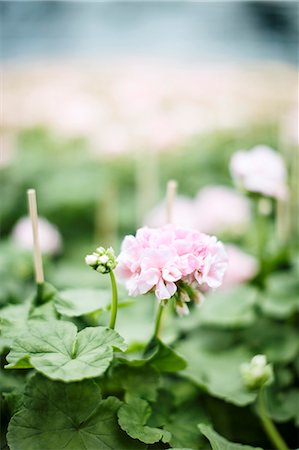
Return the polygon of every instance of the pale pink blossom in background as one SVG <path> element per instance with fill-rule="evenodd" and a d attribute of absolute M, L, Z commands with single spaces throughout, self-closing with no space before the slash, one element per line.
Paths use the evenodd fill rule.
<path fill-rule="evenodd" d="M 230 170 L 236 185 L 245 190 L 280 199 L 286 199 L 288 190 L 287 185 L 287 174 L 284 161 L 280 154 L 271 148 L 263 145 L 259 145 L 249 150 L 240 150 L 233 154 L 230 163 Z"/>
<path fill-rule="evenodd" d="M 177 283 L 182 280 L 196 285 L 198 289 L 202 286 L 216 288 L 221 285 L 227 263 L 227 255 L 221 242 L 217 241 L 216 237 L 206 235 L 195 230 L 178 227 L 174 225 L 166 225 L 159 228 L 152 228 L 144 227 L 138 230 L 135 236 L 125 236 L 115 271 L 120 281 L 124 282 L 131 296 L 136 296 L 153 290 L 160 301 L 171 298 L 177 290 Z"/>
<path fill-rule="evenodd" d="M 207 233 L 229 232 L 233 234 L 241 234 L 245 232 L 250 222 L 251 214 L 249 201 L 244 195 L 228 187 L 219 185 L 205 187 L 199 191 L 194 201 L 193 214 L 196 218 L 196 227 L 201 231 Z"/>
<path fill-rule="evenodd" d="M 258 273 L 259 265 L 257 259 L 253 256 L 244 252 L 238 247 L 234 245 L 230 244 L 225 244 L 225 248 L 228 256 L 228 265 L 223 280 L 222 288 L 224 288 L 244 283 L 248 281 L 254 277 Z"/>
<path fill-rule="evenodd" d="M 62 247 L 62 240 L 61 236 L 57 227 L 44 218 L 39 217 L 38 221 L 39 229 L 39 240 L 41 248 L 42 253 L 52 255 L 56 255 L 61 251 Z M 12 239 L 15 245 L 23 249 L 28 250 L 32 250 L 33 246 L 32 227 L 31 221 L 29 217 L 21 217 L 15 225 L 12 231 Z"/>
<path fill-rule="evenodd" d="M 172 211 L 172 223 L 175 225 L 190 228 L 196 228 L 196 221 L 194 213 L 194 203 L 192 199 L 186 196 L 177 196 L 174 201 Z M 163 226 L 166 222 L 166 206 L 164 201 L 155 207 L 149 212 L 145 218 L 144 223 L 150 227 L 158 227 Z"/>

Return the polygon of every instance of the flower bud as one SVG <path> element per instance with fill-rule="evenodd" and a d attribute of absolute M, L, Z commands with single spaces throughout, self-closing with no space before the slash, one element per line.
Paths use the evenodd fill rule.
<path fill-rule="evenodd" d="M 202 305 L 205 301 L 205 299 L 206 299 L 204 295 L 201 291 L 197 290 L 196 289 L 194 293 L 194 297 L 193 299 L 195 304 L 198 306 Z"/>
<path fill-rule="evenodd" d="M 243 381 L 246 387 L 251 390 L 255 390 L 259 389 L 263 386 L 269 384 L 273 381 L 273 373 L 272 364 L 267 364 L 266 355 L 257 355 L 252 358 L 250 362 L 242 364 L 240 368 Z"/>
<path fill-rule="evenodd" d="M 85 260 L 86 264 L 93 267 L 93 266 L 97 265 L 98 261 L 98 259 L 97 255 L 93 254 L 92 254 L 85 256 Z"/>
<path fill-rule="evenodd" d="M 177 301 L 176 306 L 176 311 L 180 316 L 184 316 L 189 315 L 190 312 L 188 307 L 186 303 L 181 301 Z"/>
<path fill-rule="evenodd" d="M 90 266 L 95 270 L 100 273 L 104 274 L 110 272 L 116 267 L 117 263 L 114 251 L 110 246 L 107 250 L 103 247 L 98 247 L 94 253 L 85 257 L 86 264 Z"/>

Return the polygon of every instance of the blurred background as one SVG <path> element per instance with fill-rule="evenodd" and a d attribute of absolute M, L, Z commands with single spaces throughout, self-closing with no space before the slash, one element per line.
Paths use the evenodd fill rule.
<path fill-rule="evenodd" d="M 44 218 L 41 231 L 47 278 L 59 287 L 97 284 L 97 277 L 84 266 L 84 256 L 97 244 L 114 245 L 117 251 L 124 234 L 132 233 L 142 224 L 159 225 L 165 222 L 163 203 L 166 183 L 170 178 L 178 180 L 179 193 L 174 212 L 175 222 L 220 235 L 225 241 L 242 245 L 250 251 L 248 232 L 250 214 L 246 200 L 234 191 L 228 167 L 230 156 L 235 150 L 248 149 L 259 144 L 269 145 L 282 153 L 289 168 L 298 142 L 298 2 L 112 2 L 0 1 L 1 37 L 2 95 L 0 184 L 1 188 L 1 242 L 0 273 L 4 288 L 3 298 L 13 300 L 24 286 L 13 283 L 15 276 L 26 281 L 32 278 L 30 227 L 24 218 L 27 214 L 26 189 L 36 188 L 40 216 Z M 221 221 L 229 211 L 238 211 L 229 226 Z"/>

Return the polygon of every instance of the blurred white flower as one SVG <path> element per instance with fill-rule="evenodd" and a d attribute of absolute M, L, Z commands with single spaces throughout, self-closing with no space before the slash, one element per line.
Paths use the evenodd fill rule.
<path fill-rule="evenodd" d="M 230 163 L 230 171 L 235 182 L 239 187 L 248 191 L 262 194 L 266 196 L 282 199 L 286 198 L 287 194 L 287 175 L 284 161 L 280 154 L 269 147 L 263 145 L 259 145 L 248 151 L 244 150 L 240 150 L 233 154 Z"/>
<path fill-rule="evenodd" d="M 249 363 L 242 363 L 240 369 L 243 381 L 245 385 L 248 389 L 255 390 L 260 389 L 262 386 L 270 384 L 273 380 L 274 376 L 273 373 L 273 369 L 271 364 L 267 363 L 267 359 L 265 355 L 260 354 L 253 357 Z"/>
<path fill-rule="evenodd" d="M 188 197 L 184 196 L 177 196 L 174 201 L 172 213 L 172 223 L 175 225 L 190 228 L 196 228 L 196 223 L 194 213 L 194 204 L 192 199 Z M 161 202 L 148 213 L 144 221 L 147 226 L 152 227 L 158 227 L 163 226 L 166 222 L 166 207 L 165 202 Z"/>
<path fill-rule="evenodd" d="M 234 245 L 230 244 L 226 244 L 225 248 L 228 255 L 228 266 L 224 276 L 223 283 L 222 287 L 224 288 L 236 285 L 241 284 L 253 278 L 257 273 L 259 267 L 257 259 L 251 255 L 247 254 L 238 247 Z"/>
<path fill-rule="evenodd" d="M 44 218 L 39 217 L 38 221 L 39 227 L 39 240 L 41 248 L 42 253 L 54 255 L 60 252 L 62 247 L 62 239 L 57 227 Z M 30 250 L 33 248 L 33 243 L 32 228 L 31 221 L 29 217 L 23 217 L 16 223 L 12 231 L 12 239 L 15 245 L 23 249 Z"/>
<path fill-rule="evenodd" d="M 209 233 L 230 232 L 234 234 L 242 234 L 248 226 L 250 221 L 250 204 L 247 198 L 240 193 L 228 187 L 219 185 L 208 186 L 199 191 L 195 199 L 193 213 L 196 217 L 196 224 L 198 229 L 202 232 Z"/>

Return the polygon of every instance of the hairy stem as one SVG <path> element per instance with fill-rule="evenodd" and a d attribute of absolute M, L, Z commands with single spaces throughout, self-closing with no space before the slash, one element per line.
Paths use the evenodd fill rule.
<path fill-rule="evenodd" d="M 158 337 L 159 336 L 160 326 L 161 319 L 164 307 L 162 303 L 159 303 L 159 306 L 157 312 L 155 324 L 154 333 L 154 338 Z"/>
<path fill-rule="evenodd" d="M 111 314 L 110 319 L 109 327 L 114 330 L 116 321 L 118 304 L 118 294 L 116 282 L 115 277 L 113 271 L 110 271 L 110 276 L 112 292 Z"/>
<path fill-rule="evenodd" d="M 280 434 L 272 421 L 269 417 L 267 413 L 264 396 L 264 390 L 265 389 L 261 388 L 258 397 L 258 403 L 257 403 L 259 418 L 260 416 L 261 423 L 269 439 L 277 450 L 289 450 L 287 445 Z"/>

